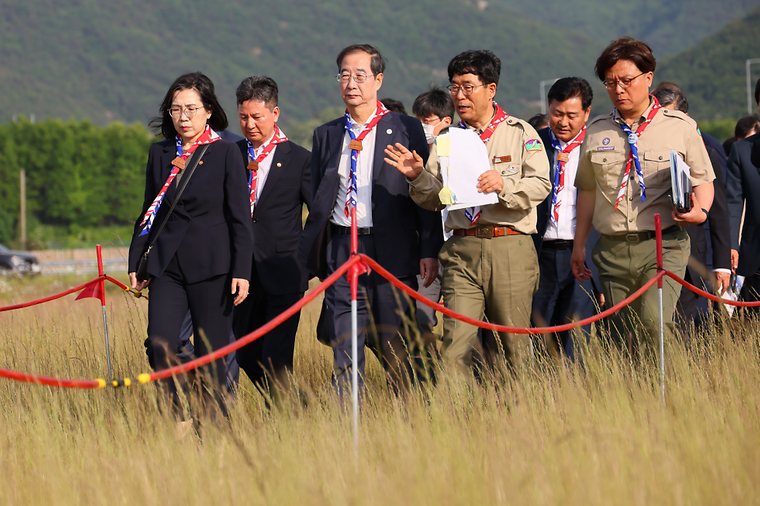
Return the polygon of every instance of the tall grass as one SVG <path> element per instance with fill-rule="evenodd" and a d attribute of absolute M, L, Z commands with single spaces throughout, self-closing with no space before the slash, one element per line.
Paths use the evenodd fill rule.
<path fill-rule="evenodd" d="M 591 343 L 582 366 L 542 361 L 508 382 L 488 378 L 480 385 L 444 372 L 436 389 L 415 389 L 402 398 L 389 395 L 377 361 L 368 360 L 366 401 L 361 412 L 359 457 L 355 460 L 349 407 L 336 402 L 330 386 L 331 353 L 313 337 L 319 306 L 304 310 L 296 348 L 296 380 L 310 398 L 308 409 L 297 404 L 270 413 L 246 377 L 228 422 L 204 425 L 202 441 L 194 436 L 175 441 L 173 420 L 160 411 L 153 385 L 93 391 L 65 390 L 0 380 L 0 502 L 8 504 L 697 504 L 755 504 L 760 496 L 760 336 L 756 321 L 695 340 L 689 350 L 677 343 L 667 343 L 667 404 L 661 404 L 657 368 L 636 365 Z M 36 373 L 86 379 L 105 376 L 101 311 L 97 301 L 66 299 L 29 309 L 0 314 L 0 367 Z M 115 376 L 132 376 L 149 370 L 143 349 L 147 303 L 109 289 L 108 314 Z M 22 302 L 72 286 L 82 279 L 70 278 L 54 282 L 5 280 L 0 288 L 0 305 Z"/>

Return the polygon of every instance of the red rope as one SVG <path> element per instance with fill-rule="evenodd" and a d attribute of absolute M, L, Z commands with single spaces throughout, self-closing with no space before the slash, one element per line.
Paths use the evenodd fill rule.
<path fill-rule="evenodd" d="M 29 307 L 47 302 L 58 299 L 70 294 L 80 291 L 88 286 L 98 282 L 103 278 L 99 276 L 99 277 L 61 293 L 40 299 L 24 303 L 4 307 L 0 307 L 0 312 L 14 310 Z"/>
<path fill-rule="evenodd" d="M 740 302 L 722 298 L 709 293 L 690 284 L 681 278 L 669 271 L 664 271 L 666 275 L 673 279 L 691 291 L 716 302 L 719 302 L 737 307 L 756 307 L 760 306 L 760 301 L 754 302 Z"/>

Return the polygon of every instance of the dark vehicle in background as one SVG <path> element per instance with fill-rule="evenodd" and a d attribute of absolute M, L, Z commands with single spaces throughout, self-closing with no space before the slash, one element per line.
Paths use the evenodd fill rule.
<path fill-rule="evenodd" d="M 31 274 L 36 274 L 40 273 L 40 266 L 35 255 L 29 252 L 21 251 L 13 251 L 0 244 L 0 275 L 14 274 L 18 275 Z"/>

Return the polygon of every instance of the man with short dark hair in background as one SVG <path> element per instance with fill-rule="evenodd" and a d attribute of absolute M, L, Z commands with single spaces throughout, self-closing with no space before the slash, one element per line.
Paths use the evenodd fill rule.
<path fill-rule="evenodd" d="M 250 293 L 247 299 L 234 309 L 233 328 L 237 339 L 247 335 L 270 321 L 300 300 L 307 287 L 308 279 L 304 266 L 299 262 L 297 250 L 302 231 L 302 213 L 304 205 L 311 207 L 311 157 L 307 150 L 288 140 L 284 132 L 277 125 L 280 115 L 278 103 L 278 86 L 273 79 L 263 76 L 252 76 L 244 79 L 237 88 L 236 95 L 240 128 L 245 138 L 237 143 L 248 170 L 248 188 L 254 241 Z M 287 385 L 293 369 L 294 344 L 300 316 L 298 312 L 260 338 L 238 350 L 238 363 L 257 387 L 270 395 L 276 402 L 281 396 L 280 390 Z"/>
<path fill-rule="evenodd" d="M 760 137 L 758 133 L 737 142 L 733 146 L 728 161 L 728 170 L 726 184 L 731 235 L 731 261 L 737 275 L 745 276 L 743 292 L 746 300 L 755 301 L 760 300 L 760 229 L 760 170 L 752 163 L 751 154 L 753 145 Z M 754 96 L 760 114 L 760 79 L 755 85 Z M 744 221 L 742 229 L 742 212 L 746 204 Z M 757 307 L 752 310 L 758 312 Z"/>
<path fill-rule="evenodd" d="M 685 227 L 691 242 L 691 254 L 684 278 L 688 282 L 701 289 L 708 289 L 708 283 L 713 285 L 715 293 L 722 294 L 729 286 L 731 272 L 730 251 L 730 236 L 725 185 L 724 180 L 726 165 L 722 147 L 718 140 L 702 132 L 702 137 L 715 173 L 713 203 L 705 223 Z M 677 304 L 676 321 L 683 339 L 688 337 L 691 324 L 700 327 L 704 325 L 704 318 L 700 315 L 699 306 L 704 300 L 703 311 L 707 308 L 706 299 L 682 286 L 680 297 Z M 664 108 L 688 114 L 689 103 L 682 89 L 673 83 L 663 81 L 651 92 Z M 715 280 L 709 279 L 707 265 L 711 265 Z M 713 255 L 708 262 L 708 245 Z"/>
<path fill-rule="evenodd" d="M 577 190 L 574 185 L 579 159 L 580 148 L 584 138 L 593 98 L 593 92 L 588 82 L 582 78 L 568 77 L 557 80 L 548 91 L 548 127 L 537 131 L 545 146 L 551 169 L 552 190 L 546 200 L 538 206 L 537 231 L 534 237 L 539 260 L 540 276 L 539 288 L 533 297 L 533 308 L 532 321 L 535 326 L 556 326 L 593 316 L 596 304 L 594 295 L 597 291 L 592 279 L 581 282 L 575 279 L 570 263 L 575 232 Z M 555 336 L 560 353 L 572 359 L 574 355 L 572 331 L 562 331 Z M 583 330 L 590 336 L 590 325 Z"/>

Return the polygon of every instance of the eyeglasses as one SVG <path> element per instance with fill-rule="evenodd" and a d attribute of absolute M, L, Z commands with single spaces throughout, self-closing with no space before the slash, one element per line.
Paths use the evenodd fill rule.
<path fill-rule="evenodd" d="M 168 111 L 170 116 L 174 119 L 179 119 L 183 113 L 188 119 L 192 119 L 198 112 L 200 110 L 204 109 L 204 107 L 191 106 L 184 108 L 176 106 L 177 107 L 171 107 Z"/>
<path fill-rule="evenodd" d="M 629 88 L 632 84 L 634 80 L 648 73 L 649 72 L 642 72 L 642 73 L 634 77 L 626 79 L 622 79 L 614 81 L 603 81 L 603 85 L 609 90 L 616 89 L 618 85 L 623 89 Z"/>
<path fill-rule="evenodd" d="M 373 77 L 375 74 L 366 74 L 362 73 L 356 74 L 352 76 L 350 73 L 346 72 L 336 76 L 338 82 L 345 84 L 350 82 L 352 77 L 355 83 L 361 84 L 366 82 L 369 77 Z"/>
<path fill-rule="evenodd" d="M 474 85 L 467 84 L 462 86 L 454 84 L 447 85 L 447 88 L 452 95 L 456 96 L 459 92 L 461 90 L 464 96 L 469 96 L 473 93 L 475 89 L 482 86 L 486 86 L 486 84 Z"/>

